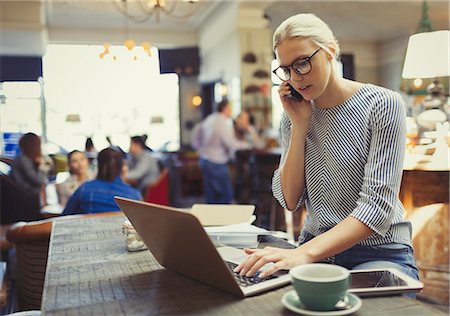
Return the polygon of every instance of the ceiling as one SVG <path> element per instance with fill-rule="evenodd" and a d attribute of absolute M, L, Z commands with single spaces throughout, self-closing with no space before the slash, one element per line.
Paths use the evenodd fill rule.
<path fill-rule="evenodd" d="M 186 20 L 182 21 L 169 18 L 162 13 L 159 22 L 157 22 L 154 14 L 149 20 L 142 23 L 135 23 L 126 19 L 124 15 L 120 12 L 114 4 L 114 0 L 51 0 L 45 2 L 45 13 L 48 27 L 52 28 L 99 29 L 120 29 L 125 26 L 131 29 L 146 29 L 159 30 L 163 29 L 172 30 L 190 30 L 197 29 L 202 21 L 220 4 L 220 0 L 210 0 L 193 3 L 182 1 L 165 0 L 168 10 L 175 3 L 174 14 L 183 15 L 195 10 L 195 13 Z M 128 5 L 128 14 L 138 16 L 139 12 L 138 0 L 133 0 Z M 122 0 L 116 0 L 119 4 Z M 147 1 L 141 0 L 142 4 Z"/>
<path fill-rule="evenodd" d="M 317 15 L 329 24 L 338 39 L 355 40 L 385 40 L 408 36 L 414 33 L 418 25 L 421 18 L 423 2 L 411 0 L 407 1 L 389 1 L 385 0 L 377 1 L 348 1 L 331 0 L 327 1 L 298 1 L 278 2 L 268 7 L 266 13 L 271 19 L 271 24 L 273 29 L 277 27 L 282 21 L 293 13 L 309 12 Z M 428 14 L 434 29 L 449 29 L 449 16 L 450 2 L 446 1 L 428 1 L 429 10 Z"/>
<path fill-rule="evenodd" d="M 414 33 L 420 20 L 422 8 L 422 1 L 407 0 L 399 1 L 371 1 L 367 0 L 349 1 L 330 0 L 326 1 L 263 1 L 239 0 L 241 7 L 255 7 L 264 9 L 273 29 L 287 17 L 295 13 L 308 12 L 314 13 L 329 24 L 338 39 L 353 40 L 385 40 L 407 36 Z M 126 26 L 131 29 L 171 30 L 177 31 L 196 30 L 200 28 L 207 17 L 215 10 L 222 10 L 224 5 L 229 5 L 234 1 L 212 0 L 201 0 L 195 4 L 196 13 L 185 22 L 177 22 L 162 15 L 159 23 L 153 18 L 144 23 L 136 24 L 127 21 L 122 14 L 118 12 L 110 0 L 93 1 L 83 0 L 51 0 L 45 2 L 45 11 L 48 28 L 79 29 L 122 29 Z M 443 0 L 428 0 L 429 16 L 434 29 L 449 29 L 449 10 L 450 2 Z M 181 2 L 176 10 L 181 13 L 188 9 L 189 3 Z M 128 13 L 135 13 L 134 9 L 130 8 Z M 165 0 L 169 5 L 171 0 Z"/>

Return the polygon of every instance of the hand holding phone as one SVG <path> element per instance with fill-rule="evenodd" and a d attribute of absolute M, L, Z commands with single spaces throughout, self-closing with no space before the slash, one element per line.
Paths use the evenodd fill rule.
<path fill-rule="evenodd" d="M 287 84 L 289 87 L 291 91 L 291 95 L 290 98 L 294 99 L 300 102 L 301 101 L 303 101 L 303 98 L 299 92 L 295 90 L 293 86 L 291 84 L 287 83 Z"/>

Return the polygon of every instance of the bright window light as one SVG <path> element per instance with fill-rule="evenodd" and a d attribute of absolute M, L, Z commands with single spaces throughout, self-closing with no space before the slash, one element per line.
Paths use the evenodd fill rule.
<path fill-rule="evenodd" d="M 28 99 L 39 98 L 41 94 L 41 89 L 39 83 L 35 81 L 36 82 L 6 82 L 2 83 L 3 95 L 7 98 L 15 98 Z"/>
<path fill-rule="evenodd" d="M 101 45 L 49 45 L 43 60 L 43 66 L 47 112 L 48 138 L 69 150 L 76 149 L 84 149 L 84 144 L 87 137 L 92 137 L 97 151 L 109 145 L 105 137 L 109 136 L 113 143 L 128 152 L 130 136 L 148 134 L 147 145 L 153 149 L 157 149 L 167 142 L 179 143 L 179 96 L 178 76 L 174 74 L 160 75 L 158 53 L 157 48 L 152 48 L 151 57 L 134 59 L 123 51 L 117 59 L 109 58 L 99 59 L 99 54 L 104 50 Z M 66 122 L 68 114 L 80 116 L 76 122 Z M 158 123 L 151 119 L 160 116 Z M 112 47 L 112 51 L 120 50 L 120 47 Z"/>

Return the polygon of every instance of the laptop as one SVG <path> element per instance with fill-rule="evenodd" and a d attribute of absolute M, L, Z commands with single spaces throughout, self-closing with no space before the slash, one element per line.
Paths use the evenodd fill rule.
<path fill-rule="evenodd" d="M 171 207 L 123 198 L 115 196 L 115 201 L 128 218 L 151 252 L 158 262 L 167 269 L 201 282 L 222 290 L 238 297 L 246 297 L 291 283 L 289 274 L 285 271 L 280 271 L 269 277 L 263 279 L 258 277 L 258 273 L 251 277 L 240 276 L 232 270 L 248 256 L 241 249 L 230 247 L 215 247 L 197 217 L 187 212 Z"/>

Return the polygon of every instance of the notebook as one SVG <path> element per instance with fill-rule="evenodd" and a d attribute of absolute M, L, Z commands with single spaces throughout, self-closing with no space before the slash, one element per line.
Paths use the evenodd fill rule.
<path fill-rule="evenodd" d="M 115 201 L 131 222 L 157 261 L 165 268 L 227 292 L 238 297 L 245 297 L 269 290 L 290 283 L 290 275 L 285 271 L 280 271 L 269 277 L 262 279 L 258 277 L 258 273 L 251 277 L 241 277 L 232 271 L 237 265 L 245 259 L 246 255 L 243 250 L 231 247 L 215 247 L 197 217 L 189 213 L 175 208 L 118 197 L 115 197 Z"/>
<path fill-rule="evenodd" d="M 194 204 L 191 209 L 191 213 L 197 217 L 203 226 L 219 226 L 237 224 L 251 221 L 254 212 L 255 206 L 253 205 L 246 205 L 240 204 L 236 205 L 210 204 Z"/>

